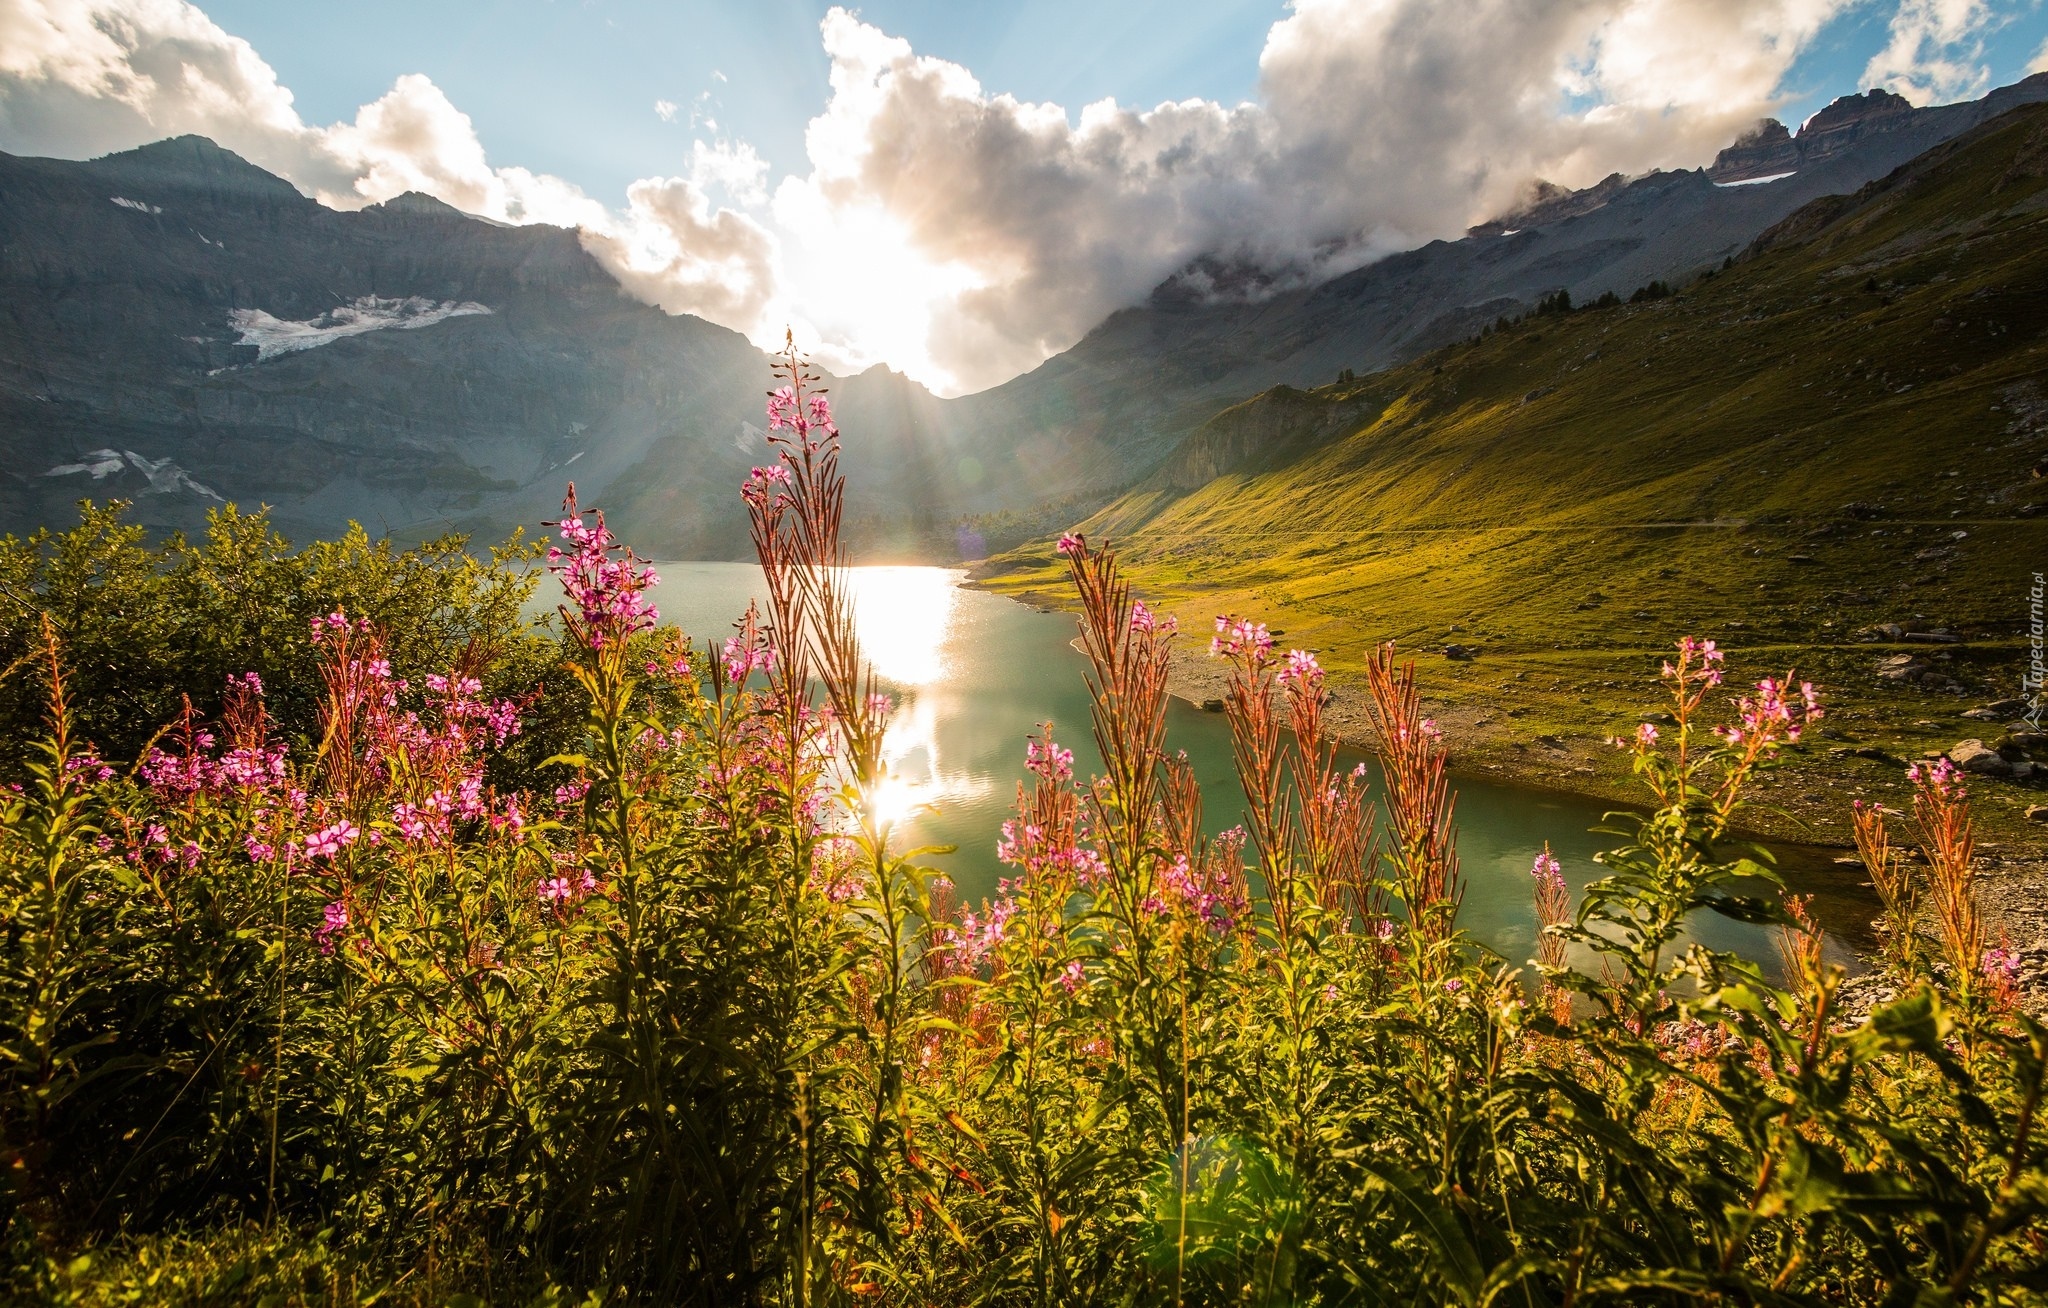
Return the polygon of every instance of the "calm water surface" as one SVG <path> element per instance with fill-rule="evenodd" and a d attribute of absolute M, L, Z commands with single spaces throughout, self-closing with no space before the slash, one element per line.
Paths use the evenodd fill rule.
<path fill-rule="evenodd" d="M 1049 720 L 1059 741 L 1076 752 L 1077 773 L 1099 767 L 1090 736 L 1084 658 L 1069 644 L 1078 629 L 1070 614 L 1045 613 L 1008 599 L 960 587 L 964 572 L 930 567 L 854 568 L 859 636 L 865 652 L 898 701 L 885 752 L 908 805 L 930 806 L 913 819 L 908 837 L 916 844 L 956 845 L 957 853 L 935 857 L 968 903 L 992 895 L 1006 870 L 994 857 L 998 830 L 1014 803 L 1027 737 Z M 1599 802 L 1461 776 L 1456 779 L 1458 844 L 1467 889 L 1459 922 L 1475 937 L 1517 964 L 1535 952 L 1530 864 L 1547 840 L 1575 890 L 1599 874 L 1591 855 L 1614 841 L 1589 833 L 1607 807 Z M 658 607 L 700 644 L 725 638 L 751 598 L 765 601 L 759 570 L 751 564 L 686 562 L 659 564 Z M 1233 770 L 1226 719 L 1173 699 L 1168 718 L 1167 748 L 1187 751 L 1203 784 L 1211 829 L 1237 824 L 1243 800 Z M 1814 893 L 1820 917 L 1833 933 L 1857 941 L 1872 913 L 1857 882 L 1817 850 L 1780 850 L 1781 864 L 1797 889 Z M 1713 946 L 1769 959 L 1775 948 L 1761 931 L 1709 915 L 1695 925 L 1698 938 Z"/>

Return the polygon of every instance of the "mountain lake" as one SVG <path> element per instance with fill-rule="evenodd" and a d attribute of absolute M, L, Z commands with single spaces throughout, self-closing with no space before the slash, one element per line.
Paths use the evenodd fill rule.
<path fill-rule="evenodd" d="M 900 813 L 898 846 L 951 845 L 956 850 L 922 860 L 948 874 L 963 905 L 979 905 L 1011 871 L 995 857 L 999 829 L 1015 804 L 1028 737 L 1049 721 L 1058 742 L 1074 751 L 1077 777 L 1100 768 L 1091 737 L 1085 658 L 1070 644 L 1078 633 L 1074 614 L 1049 612 L 962 585 L 963 570 L 923 566 L 854 567 L 857 631 L 865 654 L 896 701 L 884 751 L 897 788 L 889 803 Z M 1458 922 L 1470 935 L 1518 966 L 1536 952 L 1531 863 L 1547 841 L 1575 892 L 1601 873 L 1593 854 L 1619 840 L 1592 832 L 1611 807 L 1600 800 L 1456 773 L 1453 738 L 1454 812 L 1465 892 Z M 759 568 L 747 563 L 657 562 L 656 602 L 665 621 L 677 623 L 701 648 L 724 641 L 751 599 L 767 604 Z M 1849 945 L 1869 947 L 1875 904 L 1861 867 L 1835 863 L 1842 850 L 1774 844 L 1771 849 L 1791 890 L 1811 895 L 1814 914 L 1829 931 L 1830 954 L 1860 971 Z M 1235 777 L 1227 718 L 1174 697 L 1168 710 L 1167 749 L 1187 752 L 1204 787 L 1206 822 L 1213 832 L 1241 822 L 1242 792 Z M 1770 930 L 1703 913 L 1690 926 L 1701 942 L 1776 964 Z M 561 592 L 545 581 L 533 601 L 535 611 L 551 611 Z M 1369 754 L 1345 749 L 1346 767 Z"/>

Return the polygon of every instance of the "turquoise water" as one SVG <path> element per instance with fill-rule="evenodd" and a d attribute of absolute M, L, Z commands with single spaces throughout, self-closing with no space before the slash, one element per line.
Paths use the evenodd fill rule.
<path fill-rule="evenodd" d="M 1004 870 L 994 853 L 999 827 L 1013 806 L 1027 738 L 1044 721 L 1076 756 L 1077 772 L 1096 766 L 1082 656 L 1069 645 L 1077 631 L 1074 618 L 959 586 L 964 572 L 930 567 L 855 568 L 859 634 L 865 651 L 897 700 L 886 748 L 913 843 L 957 845 L 957 852 L 930 860 L 947 871 L 967 903 L 992 894 Z M 1596 801 L 1461 776 L 1456 780 L 1458 847 L 1467 887 L 1459 922 L 1477 938 L 1518 964 L 1534 952 L 1535 926 L 1529 867 L 1547 840 L 1575 889 L 1599 874 L 1591 856 L 1613 840 L 1589 833 L 1607 807 Z M 699 643 L 722 641 L 751 599 L 762 599 L 760 573 L 752 564 L 666 563 L 656 595 L 664 619 L 678 624 Z M 1168 719 L 1167 748 L 1187 751 L 1205 788 L 1207 818 L 1213 830 L 1236 824 L 1242 808 L 1225 717 L 1173 700 Z M 1780 850 L 1781 863 L 1797 889 L 1813 893 L 1822 922 L 1857 943 L 1872 912 L 1857 881 L 1816 850 Z M 1695 925 L 1704 943 L 1770 959 L 1773 945 L 1758 929 L 1710 916 Z M 536 600 L 556 602 L 551 583 Z"/>

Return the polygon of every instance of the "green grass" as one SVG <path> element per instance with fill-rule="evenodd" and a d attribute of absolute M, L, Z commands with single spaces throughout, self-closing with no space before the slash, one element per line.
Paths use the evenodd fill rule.
<path fill-rule="evenodd" d="M 1960 710 L 2021 693 L 2028 584 L 2048 555 L 2047 489 L 2032 470 L 2048 452 L 2048 109 L 2025 108 L 1933 152 L 1855 196 L 1817 202 L 1768 235 L 1740 263 L 1663 301 L 1540 317 L 1344 386 L 1265 394 L 1215 416 L 1166 467 L 1213 465 L 1230 470 L 1184 494 L 1162 473 L 1080 524 L 1093 540 L 1114 540 L 1143 592 L 1195 625 L 1224 610 L 1258 616 L 1320 654 L 1342 685 L 1378 641 L 1392 638 L 1424 658 L 1427 686 L 1462 745 L 1465 766 L 1594 793 L 1619 793 L 1626 764 L 1598 743 L 1652 704 L 1661 654 L 1681 632 L 1720 638 L 1746 680 L 1793 666 L 1825 687 L 1839 740 L 1810 740 L 1805 765 L 1776 788 L 1787 812 L 1764 825 L 1776 835 L 1843 839 L 1848 797 L 1904 801 L 1902 765 L 1828 753 L 1873 743 L 1900 759 L 2003 729 L 1958 718 Z M 1856 641 L 1855 630 L 1884 621 L 1965 632 L 1969 644 L 1947 652 L 1965 696 L 1879 685 L 1874 664 L 1891 647 Z M 990 561 L 984 583 L 1005 592 L 1060 599 L 1062 575 L 1044 541 Z M 2048 795 L 2008 781 L 1977 787 L 1993 842 L 2041 839 L 2022 812 Z M 1476 662 L 1449 663 L 1438 652 L 1449 641 L 1478 647 Z M 1269 436 L 1276 407 L 1294 435 Z"/>

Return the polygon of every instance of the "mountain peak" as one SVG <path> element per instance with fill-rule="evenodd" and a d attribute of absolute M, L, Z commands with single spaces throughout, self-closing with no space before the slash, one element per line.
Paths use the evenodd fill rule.
<path fill-rule="evenodd" d="M 475 217 L 427 193 L 413 190 L 368 207 L 368 211 L 446 219 L 473 220 Z"/>
<path fill-rule="evenodd" d="M 1874 118 L 1911 112 L 1914 106 L 1902 96 L 1882 88 L 1873 88 L 1864 93 L 1841 96 L 1816 113 L 1802 125 L 1799 134 L 1804 139 L 1811 133 L 1823 133 Z"/>
<path fill-rule="evenodd" d="M 225 184 L 230 190 L 274 195 L 278 198 L 306 199 L 292 184 L 204 136 L 188 134 L 153 142 L 130 150 L 112 153 L 90 161 L 90 168 L 136 182 L 177 187 L 201 186 L 213 190 Z"/>

